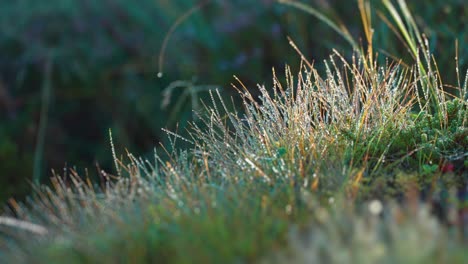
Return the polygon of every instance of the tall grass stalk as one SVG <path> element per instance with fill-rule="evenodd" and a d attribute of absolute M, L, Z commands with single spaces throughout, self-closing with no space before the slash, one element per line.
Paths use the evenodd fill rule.
<path fill-rule="evenodd" d="M 38 130 L 35 149 L 34 153 L 33 176 L 33 181 L 36 185 L 40 183 L 43 166 L 43 159 L 44 151 L 46 136 L 46 132 L 48 120 L 50 100 L 51 100 L 52 88 L 52 81 L 53 63 L 53 59 L 47 58 L 44 64 L 44 73 L 43 71 L 44 80 L 42 86 L 42 92 L 41 109 L 39 119 Z"/>

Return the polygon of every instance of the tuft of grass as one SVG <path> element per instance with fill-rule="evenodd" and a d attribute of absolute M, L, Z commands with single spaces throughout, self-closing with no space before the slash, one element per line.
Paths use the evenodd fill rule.
<path fill-rule="evenodd" d="M 0 261 L 19 263 L 59 263 L 66 259 L 71 263 L 96 262 L 105 263 L 126 262 L 203 263 L 272 261 L 290 257 L 297 261 L 319 261 L 335 263 L 368 261 L 399 262 L 467 262 L 463 249 L 466 245 L 466 201 L 450 193 L 439 209 L 436 203 L 420 203 L 419 196 L 425 194 L 444 196 L 444 190 L 460 189 L 458 184 L 466 184 L 466 158 L 467 82 L 456 88 L 457 94 L 447 94 L 428 46 L 423 43 L 412 68 L 389 59 L 383 65 L 369 46 L 366 53 L 359 50 L 349 60 L 336 51 L 322 64 L 326 70 L 323 75 L 303 57 L 298 74 L 286 66 L 284 81 L 273 71 L 273 87 L 258 86 L 259 96 L 254 95 L 239 78 L 234 86 L 242 97 L 243 112 L 232 111 L 219 91 L 209 90 L 212 106 L 196 113 L 199 122 L 192 124 L 188 138 L 169 131 L 170 150 L 163 153 L 154 152 L 153 160 L 138 158 L 127 152 L 127 159 L 119 159 L 111 136 L 112 153 L 116 166 L 116 176 L 101 170 L 101 181 L 96 183 L 72 170 L 51 178 L 52 186 L 37 186 L 36 192 L 24 203 L 10 202 L 7 213 L 0 218 Z M 370 6 L 365 1 L 359 1 L 366 32 L 371 32 Z M 407 193 L 404 205 L 396 204 L 386 194 L 397 198 Z M 180 140 L 193 145 L 187 150 L 179 150 L 175 147 Z M 440 221 L 430 215 L 429 205 L 435 213 L 441 211 Z M 433 188 L 439 184 L 447 184 L 450 188 Z M 456 178 L 456 184 L 450 185 L 450 177 Z M 365 201 L 370 198 L 378 198 L 382 200 Z"/>
<path fill-rule="evenodd" d="M 261 258 L 266 252 L 294 244 L 287 237 L 291 223 L 305 223 L 317 215 L 317 210 L 307 210 L 307 203 L 301 198 L 304 192 L 314 193 L 325 199 L 334 199 L 341 193 L 354 200 L 367 179 L 378 176 L 387 165 L 396 166 L 396 161 L 388 162 L 386 157 L 401 158 L 408 155 L 391 148 L 403 131 L 414 124 L 412 107 L 417 101 L 416 83 L 412 81 L 417 71 L 410 71 L 393 64 L 377 67 L 377 74 L 364 68 L 359 58 L 349 63 L 336 52 L 327 63 L 327 74 L 322 78 L 313 67 L 304 66 L 296 78 L 288 67 L 286 86 L 275 77 L 275 84 L 271 92 L 260 85 L 261 96 L 257 99 L 240 83 L 239 91 L 244 99 L 245 115 L 227 111 L 227 107 L 219 92 L 211 93 L 214 107 L 206 109 L 206 114 L 200 114 L 200 119 L 208 129 L 204 130 L 194 124 L 190 139 L 184 139 L 176 135 L 171 141 L 185 140 L 195 144 L 189 152 L 168 153 L 169 158 L 163 161 L 156 153 L 153 162 L 128 155 L 128 164 L 116 160 L 122 177 L 118 177 L 102 172 L 103 183 L 96 185 L 73 172 L 65 177 L 52 178 L 53 188 L 41 186 L 27 204 L 13 206 L 12 215 L 46 229 L 43 234 L 33 234 L 27 230 L 0 225 L 3 238 L 1 259 L 24 264 L 33 260 L 46 263 L 57 263 L 66 258 L 75 263 L 90 262 L 112 263 L 118 260 L 129 262 L 146 262 L 161 261 L 173 263 L 208 262 L 249 262 Z M 400 249 L 394 249 L 394 243 L 382 245 L 391 248 L 389 259 L 408 256 Z M 347 245 L 336 238 L 330 238 L 328 245 L 333 245 L 330 254 Z M 351 218 L 355 232 L 361 233 L 360 224 L 359 216 Z M 341 231 L 331 222 L 325 237 Z M 416 233 L 417 239 L 423 239 L 424 234 Z M 454 109 L 456 100 L 446 109 Z M 319 250 L 320 240 L 314 240 Z"/>

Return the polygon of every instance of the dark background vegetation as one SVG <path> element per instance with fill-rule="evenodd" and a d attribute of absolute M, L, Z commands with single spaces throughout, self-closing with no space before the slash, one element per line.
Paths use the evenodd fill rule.
<path fill-rule="evenodd" d="M 297 68 L 299 58 L 285 37 L 290 36 L 310 60 L 320 61 L 327 57 L 333 48 L 351 54 L 351 48 L 336 33 L 312 16 L 270 0 L 213 0 L 183 22 L 171 36 L 164 58 L 164 77 L 157 78 L 159 53 L 163 40 L 172 24 L 188 10 L 200 3 L 192 0 L 105 0 L 101 1 L 85 0 L 2 0 L 0 6 L 0 203 L 11 197 L 22 198 L 29 190 L 33 175 L 40 175 L 43 182 L 47 181 L 52 169 L 59 173 L 66 167 L 82 171 L 87 167 L 90 174 L 96 174 L 96 166 L 112 172 L 112 158 L 108 132 L 110 127 L 118 153 L 125 153 L 125 148 L 138 155 L 149 155 L 158 144 L 166 141 L 165 133 L 161 128 L 183 131 L 192 117 L 192 96 L 196 100 L 210 98 L 200 87 L 207 84 L 219 86 L 224 96 L 236 96 L 230 85 L 235 74 L 250 88 L 255 89 L 255 84 L 270 84 L 272 66 L 282 73 L 285 63 Z M 468 62 L 468 6 L 464 0 L 408 1 L 422 30 L 428 37 L 434 52 L 439 55 L 439 68 L 447 83 L 456 84 L 454 39 L 458 39 L 460 69 L 465 73 Z M 347 25 L 354 36 L 362 36 L 356 4 L 352 1 L 326 0 L 304 1 Z M 378 52 L 390 54 L 411 60 L 405 48 L 380 18 L 374 13 L 375 39 Z M 200 86 L 181 88 L 174 91 L 167 106 L 162 107 L 164 89 L 173 81 L 185 80 Z M 39 145 L 41 120 L 44 134 L 43 147 Z M 372 1 L 378 7 L 381 1 Z"/>

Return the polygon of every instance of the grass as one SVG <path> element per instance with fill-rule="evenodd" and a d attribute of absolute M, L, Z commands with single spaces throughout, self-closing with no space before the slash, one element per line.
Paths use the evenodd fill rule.
<path fill-rule="evenodd" d="M 317 262 L 342 263 L 393 263 L 397 262 L 464 263 L 468 224 L 466 218 L 467 149 L 468 143 L 467 77 L 449 94 L 441 80 L 434 57 L 404 7 L 404 1 L 399 1 L 401 11 L 390 12 L 394 20 L 401 21 L 400 33 L 406 32 L 416 47 L 413 67 L 388 59 L 382 61 L 373 51 L 372 41 L 371 9 L 366 1 L 359 1 L 362 20 L 367 33 L 368 47 L 358 49 L 349 59 L 335 51 L 323 65 L 326 70 L 323 74 L 303 57 L 298 73 L 286 66 L 284 79 L 273 71 L 273 87 L 258 86 L 258 97 L 238 79 L 234 87 L 242 98 L 243 112 L 235 112 L 218 91 L 209 91 L 212 105 L 197 113 L 199 122 L 193 123 L 188 138 L 169 131 L 170 148 L 164 153 L 155 152 L 152 160 L 138 158 L 128 152 L 126 159 L 119 159 L 111 136 L 112 151 L 116 165 L 116 176 L 102 170 L 99 182 L 94 182 L 72 170 L 53 176 L 51 186 L 37 186 L 36 192 L 24 203 L 10 202 L 8 212 L 0 218 L 0 261 L 10 263 L 60 263 L 66 258 L 68 262 L 133 263 L 150 262 L 179 263 L 286 262 L 306 263 Z M 179 140 L 192 145 L 188 150 L 177 150 Z M 388 1 L 388 10 L 398 9 Z"/>
<path fill-rule="evenodd" d="M 197 109 L 198 98 L 208 99 L 202 84 L 212 84 L 223 88 L 222 93 L 226 96 L 236 96 L 228 86 L 234 72 L 255 93 L 255 83 L 265 83 L 270 88 L 271 67 L 275 67 L 281 75 L 284 64 L 289 64 L 296 73 L 299 61 L 285 39 L 288 35 L 295 41 L 307 58 L 322 62 L 334 48 L 349 57 L 353 48 L 325 23 L 320 23 L 307 13 L 273 1 L 258 1 L 240 0 L 200 2 L 200 10 L 190 13 L 195 1 L 140 0 L 137 4 L 127 0 L 114 0 L 92 3 L 63 0 L 52 0 L 39 4 L 32 0 L 22 0 L 0 5 L 0 88 L 0 117 L 3 121 L 0 126 L 0 169 L 6 177 L 0 178 L 0 204 L 12 196 L 22 200 L 31 190 L 29 182 L 41 178 L 45 184 L 52 168 L 60 170 L 63 166 L 81 168 L 88 167 L 98 161 L 101 168 L 112 169 L 112 156 L 108 155 L 107 128 L 112 129 L 121 146 L 141 155 L 151 155 L 151 146 L 166 141 L 163 127 L 183 133 L 192 117 L 191 109 Z M 422 33 L 426 34 L 433 54 L 451 54 L 438 57 L 438 68 L 445 84 L 457 86 L 453 56 L 457 49 L 454 40 L 458 40 L 458 63 L 463 73 L 468 61 L 468 31 L 464 25 L 467 20 L 468 8 L 462 0 L 433 0 L 429 6 L 422 0 L 413 0 L 408 3 L 408 8 L 419 11 L 413 16 Z M 394 59 L 408 65 L 412 64 L 413 58 L 391 29 L 386 21 L 394 22 L 381 1 L 373 1 L 372 23 L 376 33 L 373 37 L 374 51 Z M 336 0 L 312 0 L 311 4 L 317 12 L 321 12 L 340 29 L 346 27 L 351 37 L 367 35 L 359 22 L 362 17 L 355 15 L 358 9 L 345 6 Z M 162 109 L 160 105 L 166 96 L 164 88 L 174 85 L 173 80 L 186 80 L 183 86 L 172 91 L 168 105 Z M 155 78 L 159 69 L 159 53 L 163 64 L 163 78 Z M 49 75 L 45 66 L 49 63 L 53 69 Z M 317 63 L 316 67 L 323 71 L 322 63 Z M 166 49 L 161 49 L 166 35 Z M 359 45 L 362 41 L 357 38 L 353 41 Z M 170 35 L 171 24 L 175 30 Z"/>

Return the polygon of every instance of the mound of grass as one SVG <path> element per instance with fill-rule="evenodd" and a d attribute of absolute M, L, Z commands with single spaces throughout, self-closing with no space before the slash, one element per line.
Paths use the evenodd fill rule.
<path fill-rule="evenodd" d="M 169 263 L 213 263 L 294 261 L 298 263 L 321 262 L 339 263 L 384 262 L 439 262 L 462 263 L 468 261 L 465 251 L 467 238 L 466 201 L 467 163 L 467 105 L 468 75 L 452 94 L 447 94 L 429 48 L 413 23 L 411 15 L 404 12 L 404 1 L 399 1 L 404 17 L 395 12 L 391 13 L 410 47 L 414 47 L 415 64 L 411 67 L 389 59 L 384 63 L 373 53 L 372 34 L 368 34 L 368 48 L 359 48 L 349 60 L 336 51 L 324 62 L 325 74 L 320 74 L 316 67 L 302 56 L 300 71 L 296 74 L 287 66 L 284 81 L 274 73 L 272 87 L 258 86 L 259 96 L 255 96 L 239 79 L 235 86 L 241 96 L 244 109 L 243 113 L 232 111 L 219 92 L 210 92 L 212 106 L 198 113 L 200 123 L 193 123 L 188 138 L 168 131 L 171 149 L 161 154 L 155 151 L 153 160 L 137 158 L 128 152 L 126 160 L 119 160 L 111 140 L 116 170 L 115 175 L 101 171 L 101 182 L 95 183 L 72 170 L 52 178 L 52 187 L 40 186 L 25 204 L 11 201 L 6 214 L 0 217 L 0 260 L 9 263 L 60 263 L 65 259 L 72 263 L 158 262 Z M 370 7 L 366 1 L 358 1 L 366 33 L 372 32 L 370 21 Z M 177 150 L 176 145 L 179 140 L 193 145 L 187 150 Z M 390 2 L 386 3 L 390 11 L 396 9 Z M 429 197 L 422 203 L 419 196 Z"/>

